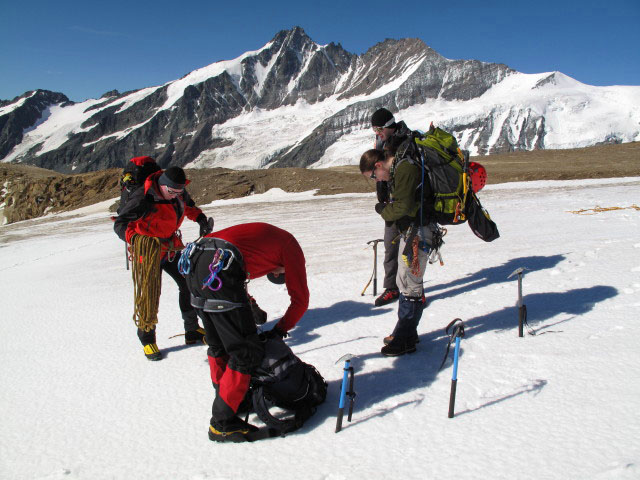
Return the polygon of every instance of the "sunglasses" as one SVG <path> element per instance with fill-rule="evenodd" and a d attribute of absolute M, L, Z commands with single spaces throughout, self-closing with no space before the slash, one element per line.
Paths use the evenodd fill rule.
<path fill-rule="evenodd" d="M 373 131 L 376 133 L 382 133 L 385 127 L 378 127 L 374 126 L 373 128 L 372 126 Z"/>
<path fill-rule="evenodd" d="M 178 195 L 182 193 L 184 189 L 180 189 L 178 190 L 167 187 L 167 192 L 170 194 L 174 195 Z"/>
<path fill-rule="evenodd" d="M 370 179 L 374 179 L 375 180 L 377 178 L 375 174 L 375 169 L 376 171 L 377 166 L 378 165 L 374 164 L 373 169 L 370 176 Z"/>

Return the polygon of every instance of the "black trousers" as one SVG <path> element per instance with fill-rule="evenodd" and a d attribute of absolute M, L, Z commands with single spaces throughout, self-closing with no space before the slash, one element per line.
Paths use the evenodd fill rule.
<path fill-rule="evenodd" d="M 248 390 L 252 372 L 261 362 L 264 355 L 264 349 L 258 335 L 245 287 L 246 274 L 240 253 L 233 245 L 219 239 L 204 238 L 198 244 L 213 250 L 198 250 L 192 257 L 191 271 L 186 277 L 187 286 L 194 297 L 232 302 L 240 306 L 221 312 L 212 312 L 197 308 L 205 330 L 212 381 L 217 394 L 212 406 L 211 424 L 215 425 L 235 415 Z M 233 252 L 234 256 L 227 269 L 218 272 L 216 281 L 211 285 L 215 291 L 207 287 L 202 288 L 204 280 L 211 275 L 210 266 L 215 254 L 215 248 L 222 248 Z"/>
<path fill-rule="evenodd" d="M 190 299 L 190 295 L 185 278 L 178 272 L 178 263 L 181 254 L 176 254 L 174 258 L 170 261 L 165 257 L 161 263 L 161 269 L 169 275 L 176 283 L 179 290 L 178 301 L 184 324 L 185 331 L 191 331 L 195 330 L 199 327 L 197 315 L 195 309 L 191 306 Z M 138 337 L 143 345 L 152 343 L 156 343 L 155 327 L 151 331 L 145 332 L 139 329 L 137 331 Z"/>
<path fill-rule="evenodd" d="M 238 409 L 248 390 L 252 373 L 261 363 L 264 353 L 262 343 L 259 338 L 250 308 L 247 306 L 220 313 L 199 312 L 206 334 L 206 339 L 209 346 L 208 351 L 208 360 L 210 365 L 211 377 L 216 393 L 212 406 L 211 424 L 216 424 L 234 416 Z"/>

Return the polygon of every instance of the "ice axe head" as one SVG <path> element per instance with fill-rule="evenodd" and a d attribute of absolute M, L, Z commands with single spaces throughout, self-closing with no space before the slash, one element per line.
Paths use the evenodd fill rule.
<path fill-rule="evenodd" d="M 343 362 L 350 361 L 353 357 L 354 359 L 354 355 L 348 353 L 340 357 L 336 362 L 336 364 Z"/>
<path fill-rule="evenodd" d="M 527 269 L 523 267 L 520 267 L 511 273 L 507 278 L 509 279 L 517 275 L 520 277 Z"/>
<path fill-rule="evenodd" d="M 452 322 L 448 324 L 445 330 L 446 333 L 449 334 L 449 329 L 452 328 L 451 337 L 453 338 L 458 337 L 462 338 L 465 336 L 464 325 L 463 321 L 459 318 L 455 318 Z"/>

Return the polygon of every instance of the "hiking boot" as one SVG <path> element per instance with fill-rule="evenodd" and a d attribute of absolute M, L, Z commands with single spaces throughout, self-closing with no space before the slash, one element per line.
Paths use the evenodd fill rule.
<path fill-rule="evenodd" d="M 389 357 L 401 356 L 407 353 L 413 353 L 416 351 L 415 342 L 401 341 L 396 340 L 396 342 L 392 341 L 387 345 L 384 346 L 381 350 L 382 355 Z"/>
<path fill-rule="evenodd" d="M 205 330 L 199 327 L 195 330 L 185 332 L 185 344 L 188 345 L 194 344 L 200 342 L 206 345 L 205 334 Z"/>
<path fill-rule="evenodd" d="M 155 343 L 151 343 L 153 344 L 147 344 L 143 347 L 146 358 L 151 361 L 157 361 L 162 359 L 162 354 Z"/>
<path fill-rule="evenodd" d="M 396 287 L 396 289 L 387 289 L 375 300 L 374 305 L 377 306 L 383 306 L 393 302 L 399 298 L 399 291 Z"/>
<path fill-rule="evenodd" d="M 222 422 L 212 422 L 209 428 L 208 436 L 211 441 L 222 442 L 232 442 L 236 443 L 241 442 L 248 441 L 247 435 L 259 430 L 257 427 L 246 422 L 238 417 L 232 417 L 231 419 L 220 421 Z"/>
<path fill-rule="evenodd" d="M 383 341 L 384 345 L 388 345 L 393 341 L 394 337 L 393 335 L 388 335 L 390 336 L 384 337 Z M 416 345 L 418 343 L 420 343 L 420 338 L 418 337 L 416 337 L 415 341 Z"/>

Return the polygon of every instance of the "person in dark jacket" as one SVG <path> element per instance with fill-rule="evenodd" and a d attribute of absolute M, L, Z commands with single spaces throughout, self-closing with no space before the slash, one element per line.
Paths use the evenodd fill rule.
<path fill-rule="evenodd" d="M 400 234 L 394 222 L 385 221 L 384 238 L 385 251 L 383 264 L 384 268 L 383 292 L 374 302 L 376 306 L 382 306 L 390 303 L 398 299 L 399 293 L 396 278 L 398 267 L 398 243 L 393 241 Z M 392 113 L 383 107 L 374 112 L 371 118 L 372 127 L 376 135 L 375 150 L 394 152 L 412 132 L 403 121 L 396 122 Z M 387 181 L 377 181 L 376 188 L 378 203 L 390 203 L 389 185 Z"/>
<path fill-rule="evenodd" d="M 193 344 L 204 340 L 204 330 L 199 327 L 196 311 L 190 304 L 189 293 L 185 280 L 177 270 L 183 244 L 178 231 L 185 217 L 199 224 L 201 237 L 210 232 L 213 228 L 201 209 L 197 208 L 185 188 L 188 183 L 183 168 L 171 167 L 164 171 L 159 171 L 148 176 L 143 186 L 131 192 L 124 205 L 120 206 L 114 225 L 115 232 L 124 241 L 132 245 L 138 235 L 160 238 L 161 249 L 161 268 L 178 284 L 179 294 L 179 305 L 184 323 L 186 344 Z M 163 357 L 156 344 L 155 327 L 147 332 L 138 328 L 138 336 L 142 344 L 145 355 L 149 360 L 159 360 Z"/>
<path fill-rule="evenodd" d="M 384 338 L 384 346 L 380 352 L 386 356 L 397 356 L 416 351 L 416 344 L 418 340 L 417 327 L 420 321 L 425 302 L 423 291 L 423 277 L 428 258 L 427 252 L 433 241 L 433 236 L 437 229 L 437 225 L 427 219 L 419 223 L 421 199 L 418 194 L 422 176 L 421 167 L 407 158 L 397 159 L 393 153 L 373 149 L 365 152 L 360 159 L 360 171 L 367 178 L 374 179 L 378 182 L 387 182 L 390 190 L 390 203 L 380 202 L 376 204 L 375 210 L 386 222 L 390 222 L 399 230 L 398 255 L 398 270 L 396 279 L 399 290 L 398 320 L 392 334 Z"/>
<path fill-rule="evenodd" d="M 290 298 L 290 305 L 283 316 L 267 334 L 285 336 L 296 325 L 308 308 L 309 298 L 304 254 L 298 242 L 291 233 L 266 223 L 248 223 L 234 226 L 212 233 L 195 243 L 189 258 L 190 264 L 185 275 L 191 295 L 191 301 L 197 310 L 205 328 L 211 377 L 216 394 L 213 404 L 208 437 L 214 441 L 246 441 L 247 435 L 258 429 L 237 416 L 237 412 L 248 390 L 252 372 L 259 366 L 264 355 L 262 343 L 259 339 L 252 309 L 252 302 L 246 291 L 246 282 L 266 275 L 271 281 L 285 285 Z"/>

